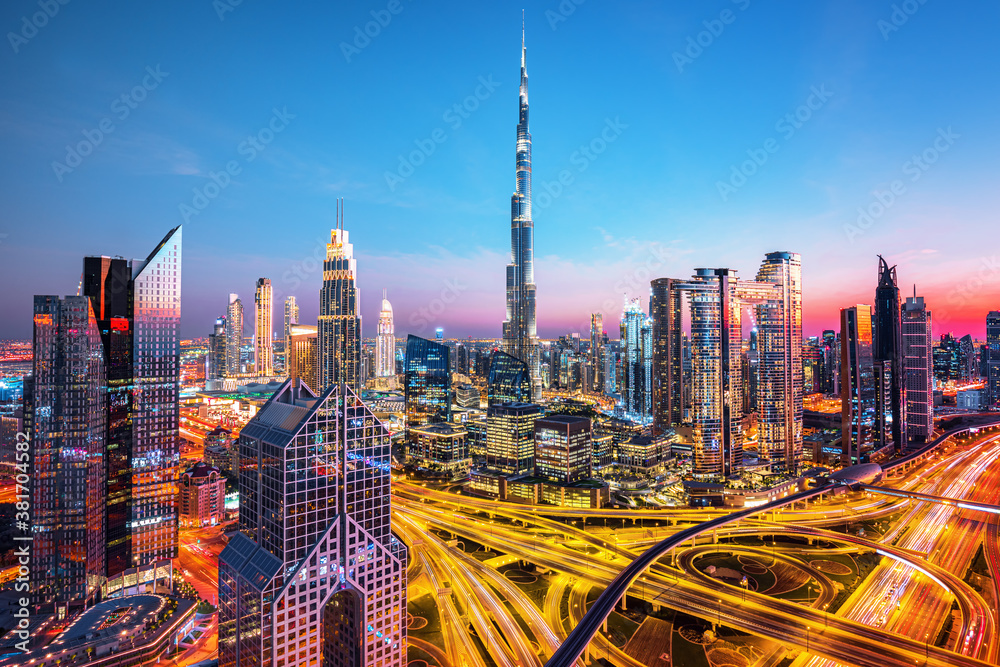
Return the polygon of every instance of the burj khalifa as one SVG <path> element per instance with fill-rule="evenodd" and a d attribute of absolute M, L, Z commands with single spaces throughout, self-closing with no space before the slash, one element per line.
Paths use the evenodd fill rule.
<path fill-rule="evenodd" d="M 517 127 L 516 152 L 516 189 L 511 200 L 511 263 L 506 266 L 506 319 L 503 325 L 503 350 L 528 365 L 532 383 L 533 400 L 538 401 L 541 397 L 541 383 L 536 318 L 536 287 L 534 283 L 533 258 L 533 225 L 531 211 L 531 138 L 528 128 L 528 79 L 525 60 L 524 31 L 522 27 L 521 74 L 519 92 L 519 121 Z"/>

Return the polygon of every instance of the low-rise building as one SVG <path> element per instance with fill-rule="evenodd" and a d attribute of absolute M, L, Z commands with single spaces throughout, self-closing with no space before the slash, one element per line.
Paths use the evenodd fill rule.
<path fill-rule="evenodd" d="M 463 477 L 467 475 L 471 465 L 471 460 L 467 443 L 467 432 L 465 428 L 453 423 L 434 423 L 416 427 L 410 429 L 409 455 L 417 465 L 423 466 L 434 472 L 446 472 L 451 474 L 453 478 Z"/>
<path fill-rule="evenodd" d="M 223 521 L 225 509 L 225 479 L 218 468 L 211 466 L 204 462 L 198 462 L 183 473 L 179 481 L 179 518 L 181 527 L 199 527 L 217 525 Z"/>

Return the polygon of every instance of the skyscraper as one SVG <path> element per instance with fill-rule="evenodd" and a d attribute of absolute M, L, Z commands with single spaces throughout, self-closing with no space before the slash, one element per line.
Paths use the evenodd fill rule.
<path fill-rule="evenodd" d="M 932 322 L 932 312 L 926 308 L 923 297 L 917 297 L 914 286 L 914 296 L 907 298 L 902 311 L 901 331 L 908 425 L 908 437 L 915 442 L 925 442 L 929 440 L 934 429 L 933 388 Z"/>
<path fill-rule="evenodd" d="M 289 354 L 288 350 L 290 345 L 291 327 L 299 323 L 299 306 L 298 308 L 296 297 L 292 295 L 285 297 L 283 313 L 283 334 L 285 357 L 284 361 L 286 375 L 288 370 L 289 362 L 288 358 Z"/>
<path fill-rule="evenodd" d="M 991 405 L 995 407 L 1000 407 L 1000 311 L 989 311 L 986 320 L 986 344 L 989 354 L 987 365 L 987 384 Z"/>
<path fill-rule="evenodd" d="M 230 293 L 226 319 L 226 360 L 227 376 L 234 377 L 242 373 L 241 351 L 243 343 L 243 307 L 237 293 Z"/>
<path fill-rule="evenodd" d="M 652 420 L 653 408 L 652 375 L 653 359 L 652 322 L 643 311 L 637 298 L 625 304 L 620 326 L 622 346 L 621 368 L 619 374 L 621 385 L 622 407 L 627 418 L 638 423 L 646 424 Z"/>
<path fill-rule="evenodd" d="M 740 295 L 746 300 L 756 297 L 758 376 L 756 392 L 758 420 L 758 452 L 770 461 L 772 470 L 795 473 L 802 454 L 803 434 L 802 295 L 801 280 L 801 259 L 797 253 L 773 252 L 767 254 L 756 276 L 756 283 L 768 285 L 763 295 Z"/>
<path fill-rule="evenodd" d="M 604 394 L 604 341 L 603 313 L 592 313 L 591 318 L 591 332 L 589 354 L 592 381 L 589 390 L 593 393 Z"/>
<path fill-rule="evenodd" d="M 445 346 L 410 334 L 407 339 L 405 369 L 405 403 L 407 428 L 434 423 L 451 421 L 451 408 L 452 398 L 448 363 L 449 359 L 449 349 Z"/>
<path fill-rule="evenodd" d="M 390 377 L 395 375 L 395 343 L 393 313 L 392 307 L 386 296 L 385 290 L 383 290 L 383 296 L 378 325 L 376 345 L 376 377 Z"/>
<path fill-rule="evenodd" d="M 224 378 L 227 372 L 226 359 L 226 317 L 221 317 L 216 319 L 213 330 L 213 333 L 209 335 L 209 339 L 208 360 L 206 370 L 206 380 L 216 380 Z"/>
<path fill-rule="evenodd" d="M 105 522 L 106 378 L 100 331 L 90 300 L 85 296 L 36 296 L 34 300 L 33 370 L 34 386 L 26 396 L 34 411 L 30 442 L 32 557 L 29 578 L 32 604 L 42 612 L 59 612 L 61 618 L 94 602 L 106 574 L 105 551 Z"/>
<path fill-rule="evenodd" d="M 338 204 L 337 219 L 337 228 L 332 230 L 324 264 L 323 285 L 320 292 L 320 311 L 318 325 L 319 362 L 320 366 L 319 381 L 323 391 L 336 384 L 344 382 L 360 391 L 361 357 L 361 317 L 358 310 L 360 296 L 357 284 L 357 261 L 353 256 L 353 246 L 348 240 L 348 233 L 343 228 L 343 200 Z"/>
<path fill-rule="evenodd" d="M 879 256 L 879 281 L 875 293 L 873 332 L 873 360 L 876 364 L 877 384 L 886 388 L 877 392 L 877 409 L 876 422 L 880 425 L 874 437 L 881 447 L 892 443 L 898 453 L 907 443 L 907 430 L 905 386 L 903 371 L 901 328 L 901 306 L 896 277 L 896 266 L 890 267 L 883 257 Z"/>
<path fill-rule="evenodd" d="M 675 288 L 675 283 L 681 282 L 671 278 L 662 278 L 651 281 L 650 314 L 652 321 L 653 355 L 653 390 L 654 430 L 659 433 L 672 426 L 680 425 L 684 416 L 683 366 L 682 351 L 682 291 Z"/>
<path fill-rule="evenodd" d="M 269 376 L 273 374 L 273 315 L 272 288 L 270 280 L 266 278 L 259 278 L 256 283 L 255 302 L 255 329 L 254 340 L 255 362 L 255 374 L 261 376 Z"/>
<path fill-rule="evenodd" d="M 527 364 L 531 375 L 533 398 L 540 401 L 541 393 L 540 362 L 536 318 L 536 291 L 533 272 L 533 226 L 531 206 L 531 138 L 528 126 L 528 76 L 526 70 L 526 51 L 522 29 L 521 69 L 519 95 L 519 121 L 517 126 L 515 170 L 516 174 L 516 188 L 511 200 L 511 262 L 506 269 L 506 318 L 503 324 L 503 348 L 505 352 Z"/>
<path fill-rule="evenodd" d="M 842 411 L 842 464 L 849 465 L 862 462 L 873 447 L 876 416 L 876 383 L 872 350 L 872 334 L 871 307 L 867 305 L 858 305 L 841 310 L 841 389 Z"/>
<path fill-rule="evenodd" d="M 240 459 L 254 464 L 241 466 L 239 484 L 241 502 L 239 529 L 219 557 L 219 667 L 299 665 L 403 667 L 406 663 L 406 547 L 391 531 L 390 451 L 389 432 L 346 384 L 338 383 L 317 396 L 290 379 L 240 432 Z"/>

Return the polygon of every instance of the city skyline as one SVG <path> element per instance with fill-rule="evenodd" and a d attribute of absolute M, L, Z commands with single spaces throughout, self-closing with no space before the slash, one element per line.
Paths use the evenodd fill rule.
<path fill-rule="evenodd" d="M 586 332 L 593 311 L 616 320 L 623 293 L 645 299 L 649 280 L 688 266 L 727 266 L 747 277 L 756 267 L 745 258 L 783 247 L 803 256 L 803 329 L 807 336 L 835 326 L 841 306 L 870 300 L 870 260 L 879 253 L 898 268 L 902 292 L 917 287 L 935 313 L 937 329 L 982 338 L 990 284 L 1000 284 L 1000 268 L 991 253 L 969 253 L 961 238 L 987 222 L 994 198 L 981 165 L 997 150 L 987 110 L 996 92 L 954 76 L 953 63 L 987 58 L 993 47 L 980 27 L 925 6 L 897 30 L 883 27 L 892 9 L 849 3 L 833 8 L 798 7 L 784 12 L 740 2 L 715 8 L 627 11 L 580 5 L 569 17 L 546 5 L 526 9 L 536 85 L 533 116 L 539 334 L 548 339 L 569 331 Z M 374 6 L 334 16 L 322 8 L 310 23 L 343 26 L 313 56 L 350 87 L 379 71 L 387 85 L 355 110 L 336 110 L 342 122 L 374 117 L 380 129 L 334 140 L 320 125 L 330 125 L 326 95 L 307 85 L 292 92 L 264 70 L 261 89 L 231 103 L 194 101 L 193 93 L 209 81 L 164 40 L 192 32 L 236 49 L 229 26 L 289 28 L 265 9 L 243 6 L 223 16 L 106 16 L 63 13 L 1 66 L 32 81 L 9 105 L 10 127 L 32 131 L 3 137 L 10 160 L 3 174 L 13 193 L 0 251 L 14 280 L 2 299 L 3 312 L 29 312 L 33 292 L 65 293 L 76 277 L 64 261 L 33 287 L 26 264 L 44 243 L 53 257 L 101 250 L 93 231 L 121 236 L 127 247 L 141 244 L 139 229 L 184 223 L 179 210 L 235 157 L 241 172 L 186 223 L 193 280 L 208 287 L 188 301 L 181 332 L 186 337 L 207 335 L 227 293 L 247 291 L 257 276 L 271 276 L 276 302 L 291 294 L 302 300 L 302 322 L 314 320 L 321 271 L 310 263 L 332 223 L 335 196 L 351 200 L 353 237 L 359 249 L 362 318 L 377 322 L 381 288 L 395 294 L 397 334 L 427 335 L 439 325 L 451 336 L 498 336 L 504 298 L 495 289 L 504 267 L 505 174 L 509 174 L 510 119 L 516 94 L 516 9 L 454 7 L 457 41 L 427 55 L 415 47 L 435 17 L 409 4 L 368 45 L 352 53 L 353 25 L 363 26 Z M 92 91 L 50 63 L 83 32 L 123 34 L 137 63 L 88 52 L 89 64 L 107 75 Z M 82 140 L 107 115 L 116 127 L 78 166 L 58 180 L 51 163 L 66 161 L 65 146 Z M 779 148 L 733 192 L 718 187 L 773 134 Z M 812 25 L 836 50 L 819 54 L 806 39 L 782 33 L 771 41 L 770 23 Z M 426 140 L 435 150 L 390 190 L 385 174 Z M 727 8 L 736 18 L 692 57 L 685 50 Z M 431 84 L 421 73 L 449 49 L 474 51 L 477 57 L 440 69 Z M 238 148 L 243 137 L 267 127 L 272 141 L 250 161 Z M 581 172 L 571 158 L 581 145 L 600 138 L 606 146 Z M 932 58 L 920 45 L 962 29 L 962 42 Z M 613 47 L 590 55 L 580 41 L 604 24 Z M 775 128 L 775 121 L 803 107 L 811 118 L 790 135 Z M 442 212 L 460 234 L 417 235 Z M 21 317 L 6 319 L 0 336 L 26 338 L 30 332 Z M 730 65 L 737 53 L 761 71 L 744 81 Z M 79 96 L 72 108 L 50 105 L 48 87 Z M 584 75 L 606 82 L 598 96 L 579 90 Z M 134 109 L 107 101 L 140 87 Z M 153 19 L 162 22 L 164 35 L 147 38 L 140 28 Z M 98 195 L 114 182 L 125 187 L 114 201 Z M 870 226 L 857 229 L 859 206 L 873 212 Z M 935 159 L 925 172 L 911 158 L 923 153 Z M 986 3 L 970 3 L 987 19 L 998 11 Z M 411 115 L 397 112 L 403 98 L 415 100 Z M 799 62 L 790 74 L 766 62 Z M 574 178 L 553 198 L 564 169 Z M 283 231 L 261 245 L 262 233 L 277 225 Z M 50 230 L 67 244 L 52 253 Z M 438 182 L 452 182 L 460 195 L 443 193 Z M 250 71 L 236 69 L 233 83 L 245 81 Z M 864 71 L 855 64 L 861 52 L 870 64 Z M 479 31 L 488 22 L 510 30 Z M 444 141 L 427 139 L 440 126 Z M 737 103 L 742 114 L 721 113 Z M 7 23 L 20 21 L 13 7 Z"/>

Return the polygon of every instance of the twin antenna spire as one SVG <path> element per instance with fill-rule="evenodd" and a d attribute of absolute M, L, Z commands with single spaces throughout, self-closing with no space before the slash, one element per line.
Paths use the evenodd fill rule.
<path fill-rule="evenodd" d="M 344 219 L 344 198 L 337 198 L 336 221 L 336 229 L 343 231 Z"/>

